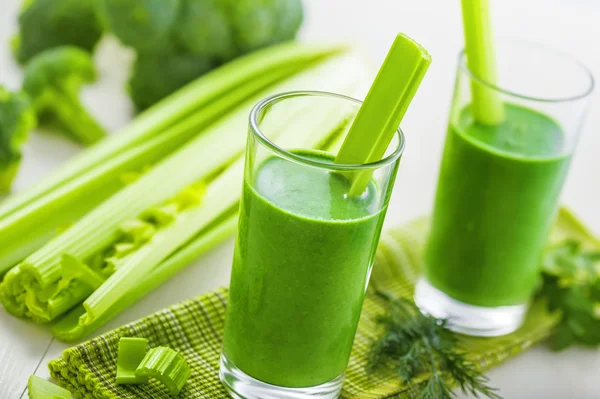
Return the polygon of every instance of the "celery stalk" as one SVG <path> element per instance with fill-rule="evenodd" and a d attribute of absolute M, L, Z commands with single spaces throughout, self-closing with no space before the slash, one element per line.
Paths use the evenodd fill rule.
<path fill-rule="evenodd" d="M 472 100 L 471 107 L 474 120 L 482 124 L 493 125 L 500 123 L 504 120 L 504 107 L 498 93 L 487 85 L 496 85 L 497 76 L 494 46 L 488 0 L 462 0 L 463 25 L 467 60 L 469 69 L 478 79 L 472 79 L 471 84 Z M 479 79 L 487 83 L 482 83 Z"/>
<path fill-rule="evenodd" d="M 150 273 L 130 290 L 125 296 L 104 315 L 88 325 L 84 325 L 78 321 L 85 312 L 83 305 L 78 306 L 52 326 L 52 333 L 58 339 L 65 342 L 72 342 L 80 340 L 86 337 L 127 308 L 168 280 L 198 258 L 220 244 L 234 233 L 237 227 L 237 212 L 232 215 L 216 220 L 211 227 L 200 233 L 198 237 L 180 249 L 160 264 Z"/>
<path fill-rule="evenodd" d="M 122 235 L 118 227 L 125 221 L 132 220 L 150 207 L 162 203 L 184 188 L 199 180 L 211 179 L 242 153 L 249 109 L 259 99 L 275 91 L 287 91 L 312 84 L 320 88 L 342 89 L 360 77 L 361 70 L 345 56 L 340 56 L 308 70 L 259 95 L 238 108 L 233 114 L 212 126 L 200 136 L 189 143 L 95 209 L 61 235 L 57 237 L 8 273 L 0 288 L 0 299 L 8 310 L 15 315 L 30 317 L 39 322 L 50 321 L 76 305 L 91 293 L 93 289 L 79 281 L 73 281 L 66 290 L 57 290 L 62 275 L 60 261 L 64 253 L 86 262 L 108 250 Z M 218 215 L 213 211 L 208 219 L 175 247 L 170 247 L 179 237 L 167 237 L 165 249 L 159 245 L 143 247 L 124 259 L 144 263 L 147 271 L 149 262 L 155 265 L 193 237 L 194 233 Z M 122 282 L 111 276 L 98 290 L 102 292 L 115 281 L 121 297 L 126 291 Z M 120 271 L 125 267 L 120 261 L 116 268 L 116 276 L 130 275 Z M 288 122 L 297 110 L 289 108 L 289 118 L 283 117 L 281 121 Z M 224 192 L 219 202 L 225 203 L 230 192 Z M 168 229 L 168 225 L 159 229 L 154 237 L 163 237 L 160 231 Z M 130 283 L 138 280 L 125 278 Z M 208 216 L 204 215 L 197 220 L 203 220 Z M 101 314 L 107 312 L 103 307 Z"/>
<path fill-rule="evenodd" d="M 204 75 L 147 110 L 122 129 L 72 159 L 46 179 L 29 189 L 10 197 L 0 205 L 0 219 L 6 216 L 83 173 L 122 152 L 157 135 L 179 121 L 189 116 L 246 83 L 284 67 L 296 65 L 301 69 L 308 62 L 343 51 L 343 47 L 304 44 L 290 42 L 269 47 L 238 58 Z"/>
<path fill-rule="evenodd" d="M 271 73 L 266 74 L 235 89 L 228 95 L 216 100 L 197 113 L 172 126 L 160 134 L 96 166 L 85 173 L 76 177 L 51 191 L 44 196 L 23 206 L 0 220 L 0 241 L 4 244 L 0 249 L 0 276 L 11 267 L 35 251 L 57 234 L 60 227 L 74 222 L 124 186 L 121 176 L 129 172 L 139 170 L 156 162 L 178 148 L 219 117 L 226 111 L 237 105 L 242 99 L 246 98 L 267 86 L 293 73 L 299 66 L 293 65 L 279 68 Z"/>

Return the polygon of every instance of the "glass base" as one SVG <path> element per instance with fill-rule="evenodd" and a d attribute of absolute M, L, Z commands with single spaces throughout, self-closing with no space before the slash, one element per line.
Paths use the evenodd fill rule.
<path fill-rule="evenodd" d="M 414 299 L 416 304 L 423 313 L 438 318 L 448 320 L 447 328 L 458 333 L 474 336 L 491 337 L 506 335 L 513 332 L 521 326 L 527 310 L 527 305 L 523 305 L 492 307 L 483 307 L 466 304 L 450 297 L 430 284 L 422 277 L 416 285 Z"/>
<path fill-rule="evenodd" d="M 219 375 L 221 382 L 231 396 L 236 399 L 312 399 L 316 398 L 323 399 L 335 399 L 339 397 L 341 390 L 344 376 L 342 375 L 327 383 L 312 387 L 296 388 L 282 387 L 269 384 L 258 380 L 249 376 L 236 367 L 223 353 L 221 357 Z"/>

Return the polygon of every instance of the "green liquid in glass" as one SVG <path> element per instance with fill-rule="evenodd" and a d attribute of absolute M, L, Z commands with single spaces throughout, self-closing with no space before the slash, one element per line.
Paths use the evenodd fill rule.
<path fill-rule="evenodd" d="M 224 340 L 224 354 L 243 372 L 263 382 L 285 387 L 308 387 L 326 383 L 341 375 L 347 365 L 360 314 L 369 275 L 385 211 L 372 211 L 379 200 L 373 184 L 361 199 L 346 197 L 349 187 L 347 179 L 323 171 L 276 158 L 269 158 L 259 168 L 253 183 L 244 185 L 238 236 L 234 258 Z M 332 157 L 309 152 L 301 155 L 332 162 Z"/>
<path fill-rule="evenodd" d="M 555 213 L 559 196 L 571 157 L 563 152 L 565 137 L 560 127 L 549 117 L 529 109 L 505 103 L 506 121 L 496 127 L 484 126 L 473 122 L 469 108 L 463 109 L 456 125 L 451 125 L 447 135 L 439 178 L 431 232 L 425 256 L 427 280 L 434 286 L 457 300 L 479 306 L 497 306 L 523 304 L 529 299 L 537 282 L 539 258 Z"/>

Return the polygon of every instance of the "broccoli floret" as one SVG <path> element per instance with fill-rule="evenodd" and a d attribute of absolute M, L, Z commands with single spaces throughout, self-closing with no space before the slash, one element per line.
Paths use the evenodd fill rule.
<path fill-rule="evenodd" d="M 204 55 L 225 61 L 234 57 L 237 52 L 233 33 L 229 21 L 229 9 L 223 0 L 183 0 L 181 6 L 176 26 L 173 33 L 175 39 L 180 45 L 191 53 Z"/>
<path fill-rule="evenodd" d="M 122 43 L 133 48 L 138 54 L 129 82 L 130 94 L 138 109 L 146 108 L 182 86 L 213 68 L 242 54 L 273 44 L 292 39 L 303 21 L 302 0 L 96 0 L 100 3 L 99 14 L 109 28 Z"/>
<path fill-rule="evenodd" d="M 302 23 L 303 17 L 302 0 L 234 0 L 230 9 L 230 25 L 233 31 L 237 48 L 243 53 L 276 43 L 292 39 Z"/>
<path fill-rule="evenodd" d="M 31 129 L 33 129 L 36 123 L 36 117 L 35 112 L 27 96 L 22 93 L 13 93 L 9 92 L 0 85 L 0 194 L 9 191 L 20 164 L 22 156 L 21 151 L 21 146 L 26 140 Z"/>
<path fill-rule="evenodd" d="M 148 51 L 161 48 L 167 45 L 169 34 L 176 18 L 180 4 L 180 0 L 97 0 L 99 16 L 107 27 L 124 45 L 132 47 L 137 50 Z"/>
<path fill-rule="evenodd" d="M 103 30 L 95 11 L 94 0 L 29 0 L 24 3 L 23 8 L 19 16 L 19 33 L 13 38 L 12 43 L 16 59 L 21 63 L 25 63 L 34 56 L 43 51 L 48 49 L 65 45 L 73 45 L 91 52 L 101 37 Z"/>
<path fill-rule="evenodd" d="M 214 67 L 210 58 L 200 55 L 191 54 L 171 49 L 149 54 L 138 54 L 132 72 L 129 82 L 129 91 L 131 99 L 138 110 L 142 110 L 150 106 Z"/>
<path fill-rule="evenodd" d="M 23 89 L 31 99 L 39 118 L 50 118 L 58 122 L 75 139 L 83 144 L 91 144 L 103 138 L 105 134 L 104 130 L 89 114 L 79 100 L 79 90 L 82 84 L 94 81 L 96 77 L 96 71 L 91 56 L 85 51 L 73 46 L 64 46 L 44 51 L 36 56 L 26 65 L 24 74 Z"/>

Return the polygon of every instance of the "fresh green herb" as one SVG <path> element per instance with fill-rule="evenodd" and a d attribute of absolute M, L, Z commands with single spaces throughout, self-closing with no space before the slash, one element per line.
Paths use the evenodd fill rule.
<path fill-rule="evenodd" d="M 548 250 L 542 259 L 542 270 L 543 286 L 538 295 L 546 300 L 550 311 L 561 311 L 560 321 L 551 342 L 552 348 L 558 351 L 577 343 L 589 346 L 600 346 L 600 251 L 589 251 L 584 249 L 579 241 L 573 240 L 566 240 Z"/>
<path fill-rule="evenodd" d="M 98 12 L 105 25 L 123 44 L 134 49 L 136 58 L 129 82 L 130 95 L 137 109 L 144 109 L 189 82 L 221 64 L 246 53 L 277 43 L 293 39 L 302 22 L 303 13 L 301 0 L 240 0 L 233 2 L 226 0 L 182 0 L 165 2 L 160 0 L 98 0 Z"/>
<path fill-rule="evenodd" d="M 450 399 L 454 397 L 451 388 L 457 385 L 464 393 L 476 396 L 483 395 L 492 399 L 501 399 L 495 388 L 488 386 L 488 380 L 478 368 L 468 360 L 455 335 L 445 328 L 446 321 L 421 314 L 414 303 L 404 298 L 393 298 L 385 293 L 378 294 L 389 303 L 389 312 L 378 320 L 385 330 L 384 335 L 374 343 L 367 368 L 371 372 L 379 367 L 390 367 L 396 372 L 402 384 L 413 384 L 416 380 L 422 388 L 421 399 Z"/>
<path fill-rule="evenodd" d="M 28 381 L 28 394 L 30 399 L 71 399 L 72 397 L 71 393 L 67 390 L 56 385 L 46 380 L 34 375 L 31 375 Z"/>
<path fill-rule="evenodd" d="M 29 131 L 33 128 L 36 123 L 36 115 L 27 97 L 21 93 L 13 93 L 9 92 L 0 85 L 0 193 L 4 193 L 9 191 L 20 165 L 22 155 L 20 150 L 29 135 Z"/>
<path fill-rule="evenodd" d="M 136 375 L 136 370 L 145 357 L 147 352 L 148 340 L 144 338 L 122 337 L 119 341 L 117 362 L 116 385 L 127 384 L 136 384 L 147 383 L 148 377 L 144 375 Z"/>
<path fill-rule="evenodd" d="M 136 376 L 144 378 L 154 378 L 166 386 L 172 396 L 177 396 L 187 381 L 191 373 L 190 367 L 182 355 L 170 348 L 166 347 L 157 347 L 149 350 L 144 358 L 139 365 L 135 372 Z"/>
<path fill-rule="evenodd" d="M 47 50 L 39 54 L 26 65 L 24 74 L 23 89 L 31 98 L 39 117 L 48 118 L 61 124 L 72 137 L 83 144 L 89 145 L 105 137 L 105 131 L 92 117 L 80 102 L 79 97 L 79 90 L 82 84 L 93 82 L 96 78 L 96 71 L 91 56 L 84 50 L 71 46 L 65 46 Z"/>
<path fill-rule="evenodd" d="M 19 29 L 18 35 L 12 38 L 11 44 L 16 58 L 19 62 L 24 64 L 39 53 L 52 48 L 68 45 L 72 45 L 87 51 L 91 52 L 99 41 L 103 32 L 101 25 L 96 15 L 94 0 L 24 0 L 22 9 L 18 17 Z"/>

